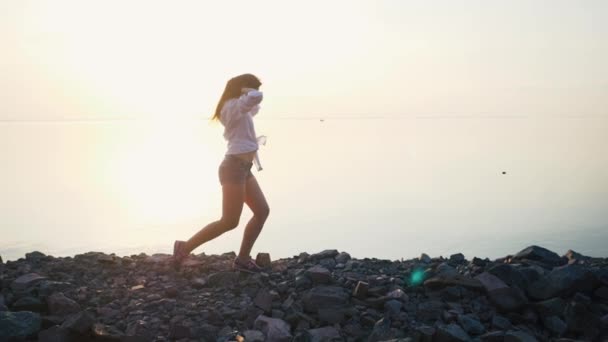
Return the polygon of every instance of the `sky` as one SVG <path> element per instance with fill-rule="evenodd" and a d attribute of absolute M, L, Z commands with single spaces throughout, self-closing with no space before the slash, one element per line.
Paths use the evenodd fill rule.
<path fill-rule="evenodd" d="M 564 249 L 571 245 L 599 256 L 608 252 L 599 242 L 606 237 L 608 180 L 605 176 L 608 116 L 608 1 L 400 1 L 145 1 L 0 1 L 0 232 L 0 254 L 12 258 L 36 248 L 65 255 L 96 249 L 125 252 L 169 250 L 174 236 L 186 238 L 220 212 L 221 190 L 216 178 L 217 165 L 226 151 L 219 124 L 208 123 L 228 79 L 242 73 L 255 73 L 261 80 L 265 98 L 256 121 L 257 133 L 269 135 L 269 144 L 260 151 L 265 171 L 256 174 L 272 208 L 267 230 L 258 246 L 282 256 L 323 248 L 324 238 L 330 248 L 342 247 L 361 256 L 417 256 L 422 248 L 430 254 L 468 251 L 497 257 L 521 249 L 529 239 Z M 239 233 L 222 238 L 208 250 L 220 253 L 237 246 Z M 478 237 L 503 237 L 504 244 L 461 245 Z M 376 235 L 391 236 L 408 248 L 406 253 L 397 245 L 387 247 Z M 311 232 L 295 239 L 294 230 Z M 509 177 L 495 178 L 505 169 Z M 530 227 L 539 227 L 529 238 Z"/>

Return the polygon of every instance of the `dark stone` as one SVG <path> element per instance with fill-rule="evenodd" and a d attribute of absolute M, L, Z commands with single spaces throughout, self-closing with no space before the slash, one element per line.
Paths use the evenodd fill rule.
<path fill-rule="evenodd" d="M 114 327 L 99 323 L 95 323 L 91 329 L 92 334 L 95 340 L 107 342 L 118 342 L 124 338 L 124 334 Z"/>
<path fill-rule="evenodd" d="M 420 262 L 425 263 L 427 264 L 432 262 L 432 261 L 431 257 L 424 253 L 423 252 L 419 258 L 418 258 Z"/>
<path fill-rule="evenodd" d="M 471 314 L 464 315 L 458 315 L 458 322 L 465 332 L 471 335 L 480 335 L 485 333 L 485 329 L 484 325 L 480 322 L 478 318 Z"/>
<path fill-rule="evenodd" d="M 335 250 L 325 250 L 319 253 L 313 254 L 308 258 L 314 261 L 318 261 L 322 259 L 327 259 L 329 258 L 334 259 L 339 253 L 338 251 L 334 249 Z"/>
<path fill-rule="evenodd" d="M 273 296 L 265 289 L 260 289 L 257 294 L 254 300 L 254 304 L 266 312 L 270 312 L 272 308 L 272 306 Z"/>
<path fill-rule="evenodd" d="M 238 282 L 238 278 L 239 276 L 237 272 L 217 272 L 219 273 L 214 273 L 209 276 L 207 280 L 208 285 L 212 287 L 230 287 L 234 285 Z"/>
<path fill-rule="evenodd" d="M 320 309 L 331 308 L 341 308 L 347 305 L 349 296 L 341 287 L 331 286 L 317 286 L 308 291 L 304 294 L 302 302 L 306 311 L 313 313 Z"/>
<path fill-rule="evenodd" d="M 354 296 L 361 299 L 366 297 L 369 288 L 369 284 L 365 282 L 361 281 L 359 281 L 356 286 L 353 292 L 353 296 Z"/>
<path fill-rule="evenodd" d="M 449 260 L 451 263 L 455 263 L 457 264 L 462 263 L 465 261 L 465 257 L 462 253 L 458 253 L 450 256 Z"/>
<path fill-rule="evenodd" d="M 541 316 L 542 321 L 544 326 L 554 335 L 558 336 L 558 337 L 563 335 L 567 330 L 567 326 L 565 322 L 561 320 L 558 316 Z"/>
<path fill-rule="evenodd" d="M 38 251 L 34 251 L 34 252 L 24 254 L 27 261 L 32 262 L 36 262 L 41 260 L 45 258 L 46 256 L 46 255 Z"/>
<path fill-rule="evenodd" d="M 325 322 L 331 324 L 341 323 L 346 320 L 345 319 L 345 315 L 344 310 L 341 309 L 329 308 L 318 309 L 318 317 L 321 322 Z"/>
<path fill-rule="evenodd" d="M 512 260 L 531 260 L 540 262 L 547 265 L 554 266 L 558 266 L 563 264 L 563 259 L 557 254 L 545 248 L 533 245 L 524 249 L 513 256 Z"/>
<path fill-rule="evenodd" d="M 501 312 L 507 312 L 516 311 L 520 309 L 528 303 L 526 296 L 517 288 L 513 288 L 510 287 L 506 288 L 502 288 L 490 291 L 488 294 L 488 297 L 491 303 L 495 305 L 497 309 Z"/>
<path fill-rule="evenodd" d="M 461 286 L 468 289 L 478 291 L 483 291 L 484 287 L 479 280 L 467 277 L 461 275 L 449 276 L 444 276 L 440 275 L 424 281 L 424 286 L 432 291 L 441 289 L 448 286 Z"/>
<path fill-rule="evenodd" d="M 512 326 L 511 322 L 506 318 L 502 316 L 498 315 L 494 315 L 491 322 L 491 327 L 496 329 L 503 330 L 507 330 L 511 328 Z"/>
<path fill-rule="evenodd" d="M 47 278 L 43 276 L 39 275 L 35 273 L 31 273 L 20 276 L 12 282 L 11 287 L 14 291 L 23 291 L 34 286 Z"/>
<path fill-rule="evenodd" d="M 310 342 L 328 342 L 341 341 L 343 340 L 338 330 L 331 326 L 324 327 L 315 329 L 309 329 L 307 332 L 310 337 Z"/>
<path fill-rule="evenodd" d="M 595 290 L 594 295 L 595 297 L 600 298 L 604 300 L 608 300 L 608 287 L 606 286 L 602 286 Z"/>
<path fill-rule="evenodd" d="M 14 312 L 3 311 L 5 312 L 0 312 L 0 341 L 15 339 L 23 339 L 34 336 L 37 334 L 41 327 L 41 319 L 40 314 L 26 311 Z"/>
<path fill-rule="evenodd" d="M 501 331 L 493 331 L 480 336 L 480 340 L 483 342 L 504 342 L 505 332 Z"/>
<path fill-rule="evenodd" d="M 592 340 L 599 334 L 600 321 L 600 317 L 594 314 L 591 308 L 591 299 L 585 296 L 577 293 L 575 296 L 567 305 L 564 312 L 564 316 L 567 326 L 569 332 L 582 334 L 586 337 Z"/>
<path fill-rule="evenodd" d="M 548 299 L 559 296 L 565 296 L 576 292 L 591 293 L 597 284 L 597 280 L 592 272 L 580 265 L 568 265 L 560 267 L 554 268 L 547 276 L 531 284 L 527 291 L 530 297 L 540 300 Z"/>
<path fill-rule="evenodd" d="M 567 303 L 561 298 L 558 297 L 535 303 L 531 306 L 542 316 L 562 316 Z"/>
<path fill-rule="evenodd" d="M 335 257 L 335 261 L 340 264 L 346 264 L 351 258 L 350 254 L 349 254 L 345 252 L 342 252 Z"/>
<path fill-rule="evenodd" d="M 306 272 L 307 276 L 311 279 L 313 283 L 318 284 L 326 284 L 330 283 L 332 279 L 330 271 L 324 267 L 316 265 L 307 270 Z"/>
<path fill-rule="evenodd" d="M 523 331 L 509 331 L 505 333 L 504 338 L 504 342 L 536 342 L 537 340 L 536 338 L 527 333 Z"/>
<path fill-rule="evenodd" d="M 263 332 L 266 337 L 267 341 L 287 342 L 291 342 L 292 336 L 290 331 L 290 327 L 285 321 L 268 317 L 261 315 L 256 320 L 254 323 L 254 328 Z"/>
<path fill-rule="evenodd" d="M 419 304 L 418 305 L 416 312 L 418 320 L 425 322 L 434 322 L 439 319 L 440 319 L 442 314 L 444 305 L 443 302 L 435 300 L 429 300 L 431 301 L 426 301 Z"/>
<path fill-rule="evenodd" d="M 448 325 L 442 325 L 438 326 L 434 337 L 432 342 L 443 342 L 470 341 L 471 339 L 467 333 L 459 326 L 452 323 Z"/>
<path fill-rule="evenodd" d="M 527 285 L 526 279 L 516 267 L 512 265 L 508 264 L 500 264 L 490 268 L 487 272 L 502 280 L 506 285 L 513 287 L 517 287 L 523 290 L 527 289 Z"/>
<path fill-rule="evenodd" d="M 390 318 L 398 316 L 401 310 L 402 306 L 402 302 L 392 299 L 394 300 L 389 300 L 384 303 L 384 307 L 386 315 Z"/>
<path fill-rule="evenodd" d="M 47 300 L 48 309 L 50 314 L 62 317 L 79 312 L 81 310 L 80 305 L 71 299 L 66 297 L 63 293 L 59 292 L 50 296 Z"/>
<path fill-rule="evenodd" d="M 38 333 L 38 342 L 69 342 L 73 340 L 70 335 L 68 330 L 59 326 L 54 326 L 48 329 L 43 330 Z"/>
<path fill-rule="evenodd" d="M 68 316 L 61 326 L 61 327 L 77 333 L 82 334 L 89 330 L 95 322 L 95 321 L 92 315 L 85 311 Z"/>
<path fill-rule="evenodd" d="M 40 312 L 45 311 L 46 307 L 38 298 L 27 296 L 19 299 L 13 303 L 12 308 L 13 311 L 25 311 Z"/>

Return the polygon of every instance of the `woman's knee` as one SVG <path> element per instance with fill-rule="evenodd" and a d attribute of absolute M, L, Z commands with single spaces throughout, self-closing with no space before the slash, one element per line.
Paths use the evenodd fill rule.
<path fill-rule="evenodd" d="M 253 214 L 259 219 L 263 221 L 265 221 L 269 215 L 270 208 L 267 206 L 264 207 L 258 210 L 257 211 L 257 212 Z"/>
<path fill-rule="evenodd" d="M 224 230 L 231 230 L 237 227 L 239 223 L 239 219 L 238 217 L 234 218 L 226 218 L 222 217 L 220 220 L 221 223 L 224 228 Z"/>

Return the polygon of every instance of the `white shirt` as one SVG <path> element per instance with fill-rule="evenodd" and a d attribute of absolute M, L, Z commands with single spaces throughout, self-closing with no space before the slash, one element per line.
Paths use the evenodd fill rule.
<path fill-rule="evenodd" d="M 234 98 L 226 101 L 223 106 L 220 113 L 220 121 L 224 126 L 224 137 L 227 141 L 227 155 L 234 154 L 238 154 L 256 151 L 254 159 L 258 171 L 262 170 L 257 152 L 260 141 L 263 145 L 265 137 L 256 137 L 253 118 L 258 112 L 260 108 L 260 104 L 263 98 L 263 93 L 259 91 L 253 90 L 243 94 L 238 98 Z"/>

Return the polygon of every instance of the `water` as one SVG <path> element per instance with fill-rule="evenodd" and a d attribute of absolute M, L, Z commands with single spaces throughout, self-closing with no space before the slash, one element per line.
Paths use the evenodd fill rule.
<path fill-rule="evenodd" d="M 562 254 L 571 249 L 592 256 L 608 256 L 608 154 L 604 153 L 608 143 L 608 117 L 443 117 L 427 118 L 405 117 L 372 119 L 274 120 L 260 116 L 256 124 L 258 133 L 268 135 L 268 144 L 259 152 L 264 170 L 255 174 L 270 204 L 271 215 L 252 252 L 267 251 L 274 258 L 289 257 L 304 251 L 312 253 L 330 248 L 350 252 L 352 256 L 394 259 L 417 257 L 421 252 L 436 256 L 462 252 L 468 257 L 498 257 L 514 253 L 531 244 L 538 244 Z M 0 254 L 4 260 L 16 259 L 35 249 L 58 257 L 95 250 L 122 255 L 141 253 L 169 253 L 174 239 L 185 239 L 210 221 L 218 218 L 221 211 L 221 194 L 216 171 L 225 149 L 220 128 L 201 120 L 80 122 L 0 123 Z M 246 207 L 239 227 L 194 252 L 219 253 L 238 250 L 243 227 L 252 214 Z"/>

